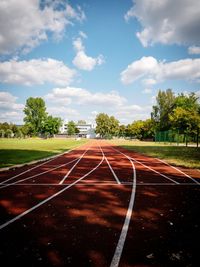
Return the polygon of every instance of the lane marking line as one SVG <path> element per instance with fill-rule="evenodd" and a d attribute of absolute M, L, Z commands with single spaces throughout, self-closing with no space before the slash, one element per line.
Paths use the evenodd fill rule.
<path fill-rule="evenodd" d="M 165 175 L 159 172 L 144 164 L 131 157 L 130 157 L 122 152 L 118 150 L 111 146 L 112 149 L 118 152 L 119 152 L 128 158 L 147 168 L 156 173 L 169 180 L 177 184 L 181 184 L 180 183 Z"/>
<path fill-rule="evenodd" d="M 9 185 L 14 185 L 30 179 L 36 177 L 40 176 L 46 173 L 48 173 L 54 170 L 62 167 L 65 166 L 69 165 L 70 163 L 74 163 L 73 162 L 78 160 L 78 158 L 77 158 L 73 160 L 64 164 L 58 166 L 51 169 L 35 175 L 22 179 L 19 180 L 15 182 L 8 184 L 7 185 L 6 181 L 4 182 L 2 186 L 0 186 L 0 189 L 2 189 L 8 186 Z"/>
<path fill-rule="evenodd" d="M 196 182 L 196 179 L 193 178 L 189 175 L 185 173 L 178 168 L 174 166 L 171 165 L 163 160 L 156 158 L 154 158 L 161 162 L 167 165 L 176 170 L 184 175 L 188 178 L 195 182 L 195 183 L 200 184 L 197 180 Z"/>
<path fill-rule="evenodd" d="M 84 156 L 86 154 L 90 147 L 88 147 L 88 149 L 86 149 L 82 155 L 81 154 L 81 158 L 80 156 L 78 160 L 67 173 L 59 183 L 60 185 L 63 184 L 63 183 L 66 179 L 76 166 L 81 160 Z"/>
<path fill-rule="evenodd" d="M 119 179 L 111 166 L 109 162 L 102 149 L 100 145 L 99 146 L 104 157 L 110 169 L 110 170 L 112 173 L 117 183 L 117 184 L 121 184 L 121 183 Z"/>
<path fill-rule="evenodd" d="M 171 183 L 136 183 L 137 186 L 172 186 L 170 185 L 175 186 L 198 186 L 194 183 L 183 183 L 179 184 Z M 57 186 L 55 187 L 59 186 L 61 187 L 64 186 L 68 185 L 71 183 L 66 183 L 61 185 L 56 183 L 22 183 L 18 184 L 7 184 L 5 185 L 16 186 Z M 85 185 L 83 186 L 96 185 L 120 185 L 111 181 L 98 182 L 92 181 L 93 182 L 88 181 L 87 183 L 81 183 L 76 186 L 80 186 Z M 121 185 L 131 185 L 134 183 L 130 182 L 121 182 L 120 186 Z"/>
<path fill-rule="evenodd" d="M 4 183 L 24 174 L 43 165 L 45 165 L 45 164 L 50 162 L 59 157 L 65 154 L 67 154 L 76 149 L 82 146 L 83 146 L 85 145 L 81 145 L 79 146 L 78 146 L 61 154 L 57 155 L 49 160 L 44 162 L 29 169 L 14 176 L 2 182 L 0 182 L 0 184 L 4 184 Z"/>
<path fill-rule="evenodd" d="M 12 219 L 6 222 L 1 225 L 0 226 L 0 230 L 6 227 L 14 222 L 18 220 L 26 215 L 49 201 L 62 193 L 71 187 L 76 184 L 80 181 L 82 180 L 98 168 L 102 163 L 104 159 L 103 156 L 99 164 L 83 176 L 81 177 L 77 180 L 71 184 L 67 186 L 61 190 L 44 200 L 39 203 L 31 208 L 18 215 Z"/>
<path fill-rule="evenodd" d="M 136 187 L 136 172 L 135 167 L 133 161 L 129 159 L 132 165 L 133 171 L 133 182 L 131 196 L 129 203 L 129 204 L 125 219 L 121 232 L 115 252 L 111 262 L 110 267 L 118 267 L 121 257 L 125 242 L 128 231 L 129 226 L 132 214 L 135 199 Z"/>

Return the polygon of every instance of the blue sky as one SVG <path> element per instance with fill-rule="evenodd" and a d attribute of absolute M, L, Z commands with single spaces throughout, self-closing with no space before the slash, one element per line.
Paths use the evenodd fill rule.
<path fill-rule="evenodd" d="M 1 0 L 0 6 L 0 122 L 6 121 L 21 124 L 23 120 L 23 110 L 27 97 L 44 97 L 48 112 L 65 120 L 75 120 L 84 119 L 89 122 L 94 122 L 97 113 L 105 112 L 118 118 L 120 122 L 126 124 L 138 119 L 145 119 L 150 117 L 151 107 L 155 102 L 155 98 L 159 89 L 172 88 L 176 94 L 194 92 L 200 97 L 199 83 L 200 79 L 200 2 L 196 0 L 112 0 L 108 1 L 82 0 L 71 1 L 57 0 L 15 0 Z"/>

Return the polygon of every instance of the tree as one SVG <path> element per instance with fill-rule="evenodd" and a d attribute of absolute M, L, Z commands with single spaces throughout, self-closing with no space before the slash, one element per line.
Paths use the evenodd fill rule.
<path fill-rule="evenodd" d="M 38 134 L 41 133 L 44 122 L 47 116 L 45 103 L 43 99 L 38 97 L 39 98 L 35 98 L 31 97 L 27 99 L 26 104 L 24 110 L 25 116 L 24 120 L 27 126 L 28 124 L 29 128 L 30 130 L 31 128 L 33 136 Z"/>
<path fill-rule="evenodd" d="M 109 133 L 109 116 L 107 114 L 103 113 L 99 113 L 96 117 L 96 133 L 100 135 L 100 137 L 106 137 Z"/>
<path fill-rule="evenodd" d="M 142 139 L 153 139 L 154 137 L 154 125 L 152 119 L 148 119 L 144 121 L 143 126 L 143 130 Z"/>
<path fill-rule="evenodd" d="M 126 126 L 124 125 L 120 125 L 119 128 L 119 134 L 118 132 L 119 137 L 125 137 L 126 135 Z"/>
<path fill-rule="evenodd" d="M 114 136 L 117 136 L 119 132 L 119 122 L 114 116 L 110 116 L 110 118 L 107 114 L 103 113 L 99 113 L 96 118 L 96 122 L 97 126 L 96 127 L 96 132 L 98 135 L 99 133 L 101 137 L 106 138 L 110 138 Z"/>
<path fill-rule="evenodd" d="M 11 129 L 7 129 L 5 133 L 5 135 L 8 139 L 9 138 L 13 137 L 13 133 Z"/>
<path fill-rule="evenodd" d="M 4 138 L 5 134 L 5 130 L 1 129 L 0 130 L 0 138 Z"/>
<path fill-rule="evenodd" d="M 69 121 L 67 125 L 67 134 L 70 135 L 75 135 L 76 131 L 76 123 L 75 125 L 74 121 Z"/>
<path fill-rule="evenodd" d="M 173 110 L 175 106 L 175 102 L 176 98 L 172 90 L 170 89 L 165 90 L 167 91 L 161 91 L 160 89 L 156 98 L 156 105 L 153 106 L 153 110 L 151 114 L 152 122 L 153 120 L 156 129 L 160 131 L 166 130 L 170 129 L 171 125 L 169 117 L 170 114 Z"/>
<path fill-rule="evenodd" d="M 59 118 L 51 116 L 48 116 L 45 120 L 42 127 L 42 132 L 46 137 L 50 136 L 54 136 L 53 135 L 58 133 L 59 131 L 59 129 L 62 123 L 62 120 Z"/>
<path fill-rule="evenodd" d="M 175 107 L 173 111 L 170 115 L 169 117 L 171 121 L 173 128 L 177 130 L 181 133 L 185 135 L 186 145 L 187 147 L 189 135 L 190 136 L 196 136 L 197 144 L 198 147 L 198 143 L 200 128 L 200 106 L 198 102 L 198 97 L 193 93 L 188 94 L 190 95 L 185 95 L 182 93 L 176 97 L 175 103 Z"/>
<path fill-rule="evenodd" d="M 139 121 L 136 121 L 132 123 L 130 128 L 131 132 L 131 135 L 140 140 L 142 140 L 144 128 L 144 122 L 141 120 L 137 120 Z"/>
<path fill-rule="evenodd" d="M 117 136 L 119 132 L 119 122 L 114 116 L 110 116 L 109 119 L 109 134 L 112 136 Z"/>

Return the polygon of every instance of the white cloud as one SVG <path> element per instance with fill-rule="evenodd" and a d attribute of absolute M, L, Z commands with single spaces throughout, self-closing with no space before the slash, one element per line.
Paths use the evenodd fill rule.
<path fill-rule="evenodd" d="M 5 83 L 25 85 L 44 84 L 45 82 L 49 82 L 54 84 L 63 85 L 67 85 L 71 83 L 73 79 L 76 74 L 76 71 L 68 67 L 61 61 L 56 60 L 50 58 L 46 59 L 34 59 L 27 61 L 17 61 L 13 60 L 4 62 L 0 62 L 0 76 L 1 82 Z"/>
<path fill-rule="evenodd" d="M 119 106 L 123 105 L 126 101 L 126 99 L 118 94 L 118 92 L 113 91 L 106 93 L 99 92 L 95 93 L 92 93 L 86 89 L 73 87 L 68 87 L 64 88 L 54 88 L 51 93 L 47 94 L 45 97 L 46 100 L 49 100 L 58 103 L 62 104 L 66 101 L 66 105 L 69 103 L 74 103 L 78 104 L 87 105 L 89 104 L 93 106 L 94 105 L 113 107 Z"/>
<path fill-rule="evenodd" d="M 23 119 L 23 111 L 24 105 L 22 104 L 16 103 L 16 101 L 18 98 L 8 92 L 4 91 L 1 91 L 3 92 L 0 92 L 0 121 L 3 122 L 7 121 L 8 122 L 18 123 L 22 123 Z"/>
<path fill-rule="evenodd" d="M 145 88 L 142 92 L 142 93 L 147 94 L 151 94 L 152 93 L 152 89 L 150 88 Z"/>
<path fill-rule="evenodd" d="M 33 48 L 39 44 L 39 43 L 48 39 L 48 33 L 52 33 L 54 38 L 58 39 L 62 38 L 63 35 L 67 26 L 71 24 L 72 25 L 74 21 L 82 21 L 85 19 L 85 15 L 82 9 L 78 6 L 76 9 L 71 6 L 63 1 L 43 1 L 43 8 L 41 8 L 39 0 L 22 0 L 18 1 L 10 0 L 4 0 L 0 2 L 0 54 L 8 54 L 20 50 L 24 52 L 29 52 Z"/>
<path fill-rule="evenodd" d="M 200 46 L 190 46 L 188 49 L 188 53 L 191 54 L 200 54 Z"/>
<path fill-rule="evenodd" d="M 133 5 L 128 11 L 125 15 L 125 20 L 127 21 L 133 17 L 137 18 L 143 27 L 142 31 L 137 33 L 137 36 L 141 42 L 144 47 L 158 42 L 165 44 L 174 44 L 172 43 L 189 45 L 192 44 L 200 44 L 199 26 L 200 24 L 200 5 L 198 0 L 133 0 Z"/>
<path fill-rule="evenodd" d="M 152 72 L 156 68 L 158 64 L 156 59 L 152 57 L 142 57 L 141 59 L 133 62 L 121 73 L 121 81 L 125 84 L 129 84 L 142 77 Z"/>
<path fill-rule="evenodd" d="M 77 53 L 74 59 L 73 60 L 73 64 L 78 68 L 82 70 L 89 71 L 93 70 L 95 66 L 100 65 L 104 63 L 104 57 L 101 55 L 97 56 L 99 57 L 94 58 L 90 56 L 88 56 L 85 52 L 85 48 L 80 37 L 79 37 L 73 41 L 73 46 Z"/>
<path fill-rule="evenodd" d="M 144 78 L 151 79 L 158 82 L 166 80 L 187 80 L 192 81 L 199 82 L 200 78 L 200 59 L 185 59 L 177 61 L 167 62 L 158 61 L 152 57 L 142 57 L 141 59 L 133 62 L 123 71 L 121 73 L 121 81 L 125 84 L 129 84 L 133 83 L 136 79 Z"/>

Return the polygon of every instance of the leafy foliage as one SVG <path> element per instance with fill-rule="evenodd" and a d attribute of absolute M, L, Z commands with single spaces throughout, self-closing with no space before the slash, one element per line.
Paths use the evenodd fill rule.
<path fill-rule="evenodd" d="M 24 110 L 25 116 L 24 120 L 27 126 L 28 124 L 29 128 L 33 135 L 36 135 L 42 132 L 42 128 L 47 117 L 46 108 L 45 103 L 43 99 L 38 97 L 36 98 L 31 97 L 27 99 L 26 104 Z"/>

